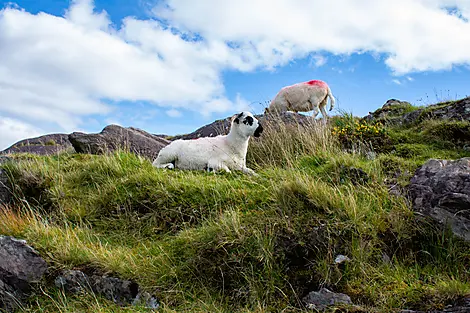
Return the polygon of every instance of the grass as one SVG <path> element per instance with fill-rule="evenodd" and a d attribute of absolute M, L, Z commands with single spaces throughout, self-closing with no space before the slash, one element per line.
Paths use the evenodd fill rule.
<path fill-rule="evenodd" d="M 315 122 L 303 127 L 296 125 L 267 125 L 262 137 L 251 140 L 247 161 L 260 176 L 254 177 L 236 174 L 159 170 L 152 167 L 150 161 L 123 151 L 99 156 L 64 153 L 47 157 L 16 155 L 16 162 L 5 166 L 15 185 L 16 204 L 0 209 L 0 233 L 26 239 L 45 257 L 51 266 L 49 279 L 61 269 L 90 269 L 137 281 L 143 289 L 157 295 L 162 304 L 160 312 L 304 312 L 301 297 L 321 287 L 349 294 L 364 312 L 390 312 L 405 308 L 439 308 L 470 292 L 470 247 L 431 224 L 415 219 L 405 197 L 390 195 L 388 190 L 392 184 L 405 185 L 416 168 L 430 157 L 456 158 L 470 155 L 452 140 L 452 134 L 468 128 L 466 123 L 428 122 L 417 125 L 415 129 L 386 126 L 377 133 L 372 126 L 358 133 L 351 132 L 348 140 L 362 147 L 372 147 L 366 141 L 386 135 L 391 148 L 371 159 L 362 151 L 345 152 L 335 126 L 354 125 L 356 118 L 345 114 L 330 125 Z M 122 308 L 93 295 L 69 296 L 48 285 L 39 289 L 24 310 L 28 312 L 144 312 L 143 308 L 131 307 Z M 340 266 L 332 264 L 338 254 L 348 255 L 352 261 Z"/>

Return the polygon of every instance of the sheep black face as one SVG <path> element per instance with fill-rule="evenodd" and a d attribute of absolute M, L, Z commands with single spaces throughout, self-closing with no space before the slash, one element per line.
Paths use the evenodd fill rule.
<path fill-rule="evenodd" d="M 241 112 L 241 113 L 234 115 L 232 119 L 232 127 L 237 129 L 239 133 L 246 137 L 252 136 L 256 137 L 260 137 L 261 133 L 263 132 L 263 128 L 260 122 L 255 118 L 251 112 Z"/>

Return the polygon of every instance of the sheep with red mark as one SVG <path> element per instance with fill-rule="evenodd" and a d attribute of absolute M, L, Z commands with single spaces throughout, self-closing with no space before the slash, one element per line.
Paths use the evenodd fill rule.
<path fill-rule="evenodd" d="M 310 80 L 312 81 L 303 82 L 288 86 L 282 88 L 271 102 L 269 107 L 265 109 L 265 114 L 273 112 L 278 113 L 289 111 L 294 112 L 308 112 L 313 110 L 312 117 L 315 118 L 320 111 L 325 119 L 328 117 L 325 109 L 329 97 L 330 101 L 330 111 L 334 108 L 335 100 L 328 85 L 324 82 L 320 80 Z"/>

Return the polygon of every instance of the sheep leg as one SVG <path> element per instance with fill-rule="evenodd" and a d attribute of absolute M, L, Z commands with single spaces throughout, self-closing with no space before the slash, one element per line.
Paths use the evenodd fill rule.
<path fill-rule="evenodd" d="M 321 112 L 324 119 L 326 120 L 328 117 L 327 112 L 326 114 L 325 106 L 321 106 L 320 109 Z"/>
<path fill-rule="evenodd" d="M 175 164 L 174 163 L 176 158 L 173 156 L 167 153 L 161 151 L 159 155 L 157 157 L 153 162 L 152 165 L 157 168 L 162 168 L 173 169 L 175 168 Z"/>
<path fill-rule="evenodd" d="M 318 107 L 316 106 L 314 106 L 312 114 L 312 118 L 315 119 L 319 113 Z"/>
<path fill-rule="evenodd" d="M 327 105 L 328 97 L 325 97 L 321 102 L 319 105 L 320 109 L 320 110 L 325 121 L 326 123 L 326 121 L 328 118 L 328 117 L 327 113 L 325 109 Z"/>
<path fill-rule="evenodd" d="M 224 170 L 225 172 L 230 173 L 231 172 L 229 168 L 224 164 L 219 162 L 213 161 L 209 161 L 207 165 L 207 171 L 210 172 L 214 172 L 214 173 L 220 170 Z"/>
<path fill-rule="evenodd" d="M 251 169 L 247 167 L 244 167 L 243 169 L 242 167 L 242 171 L 243 173 L 255 176 L 260 176 Z"/>
<path fill-rule="evenodd" d="M 168 163 L 164 164 L 154 164 L 154 167 L 161 168 L 172 169 L 176 168 L 175 167 L 173 163 Z"/>

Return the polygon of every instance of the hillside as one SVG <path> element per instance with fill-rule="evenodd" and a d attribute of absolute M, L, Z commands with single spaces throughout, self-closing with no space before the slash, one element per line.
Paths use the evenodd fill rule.
<path fill-rule="evenodd" d="M 469 312 L 470 301 L 470 187 L 470 143 L 470 98 L 423 107 L 417 107 L 393 99 L 363 119 L 344 113 L 331 119 L 328 124 L 303 118 L 263 119 L 265 130 L 261 138 L 252 138 L 248 151 L 247 162 L 260 176 L 252 177 L 237 173 L 212 173 L 185 171 L 157 170 L 151 166 L 151 157 L 116 147 L 93 154 L 73 152 L 69 149 L 50 155 L 11 153 L 0 164 L 14 195 L 0 208 L 0 234 L 26 240 L 47 263 L 49 269 L 23 300 L 23 310 L 27 312 L 148 312 L 149 308 L 113 300 L 105 294 L 92 293 L 83 288 L 78 291 L 59 287 L 53 281 L 69 270 L 79 270 L 89 276 L 108 276 L 130 281 L 159 301 L 158 312 L 316 312 L 308 302 L 323 288 L 349 296 L 353 304 L 338 304 L 327 308 L 325 312 L 400 312 L 406 310 L 444 312 Z M 429 163 L 428 159 L 461 160 L 457 162 Z M 2 296 L 2 282 L 0 278 L 0 309 L 8 302 Z M 145 136 L 160 142 L 157 136 Z"/>

